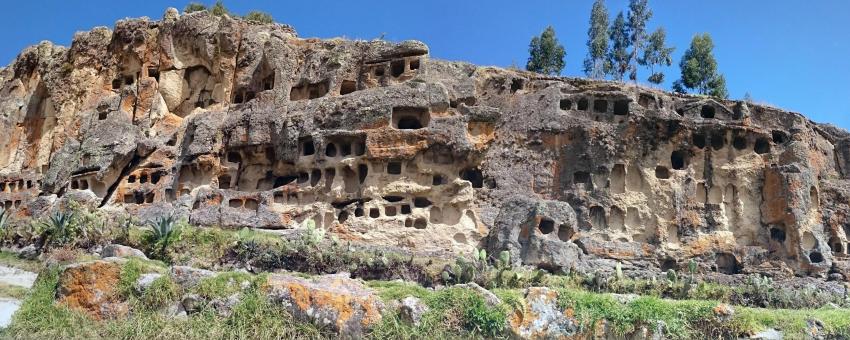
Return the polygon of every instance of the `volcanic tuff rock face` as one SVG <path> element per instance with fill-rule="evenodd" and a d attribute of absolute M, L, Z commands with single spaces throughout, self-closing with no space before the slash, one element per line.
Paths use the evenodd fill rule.
<path fill-rule="evenodd" d="M 72 198 L 109 210 L 148 218 L 176 211 L 197 225 L 288 229 L 309 218 L 341 239 L 424 252 L 460 253 L 485 245 L 492 253 L 509 249 L 514 260 L 554 270 L 620 261 L 639 268 L 682 268 L 693 257 L 704 268 L 724 273 L 767 272 L 818 276 L 847 271 L 850 140 L 846 131 L 813 123 L 799 114 L 744 103 L 678 95 L 616 83 L 547 77 L 538 74 L 429 59 L 426 45 L 414 41 L 402 42 L 302 39 L 287 25 L 260 25 L 201 12 L 179 16 L 172 10 L 159 22 L 145 18 L 118 21 L 114 30 L 99 28 L 77 34 L 69 49 L 45 42 L 25 50 L 0 73 L 0 202 L 20 216 L 38 216 Z"/>

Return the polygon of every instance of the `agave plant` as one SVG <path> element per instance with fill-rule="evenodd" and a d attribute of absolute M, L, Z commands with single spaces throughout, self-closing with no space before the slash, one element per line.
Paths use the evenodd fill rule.
<path fill-rule="evenodd" d="M 47 221 L 42 222 L 42 224 L 46 229 L 49 238 L 47 243 L 53 242 L 58 235 L 62 244 L 66 243 L 70 234 L 70 226 L 74 216 L 74 212 L 64 212 L 58 211 L 48 217 Z"/>
<path fill-rule="evenodd" d="M 152 232 L 152 238 L 155 243 L 161 243 L 161 253 L 164 254 L 169 244 L 178 230 L 178 218 L 172 215 L 156 218 L 151 224 Z"/>

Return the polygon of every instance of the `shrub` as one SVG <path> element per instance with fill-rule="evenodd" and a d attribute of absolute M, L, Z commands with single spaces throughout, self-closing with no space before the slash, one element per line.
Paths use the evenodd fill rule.
<path fill-rule="evenodd" d="M 219 0 L 209 9 L 212 15 L 217 16 L 222 16 L 226 15 L 230 16 L 231 12 L 224 6 L 222 1 Z"/>
<path fill-rule="evenodd" d="M 194 2 L 190 2 L 192 3 L 187 4 L 184 9 L 184 13 L 190 13 L 202 11 L 206 11 L 207 7 L 204 5 L 200 3 Z"/>
<path fill-rule="evenodd" d="M 273 17 L 269 14 L 265 12 L 257 11 L 251 11 L 243 17 L 244 19 L 251 22 L 255 22 L 265 24 L 270 24 L 274 22 Z"/>

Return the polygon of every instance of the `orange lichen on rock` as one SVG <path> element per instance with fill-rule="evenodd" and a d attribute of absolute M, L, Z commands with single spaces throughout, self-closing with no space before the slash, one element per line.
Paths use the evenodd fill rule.
<path fill-rule="evenodd" d="M 371 290 L 365 287 L 357 280 L 350 279 L 347 274 L 334 274 L 305 279 L 288 275 L 270 275 L 266 283 L 265 288 L 273 299 L 279 302 L 298 318 L 316 323 L 322 326 L 328 326 L 344 334 L 358 334 L 381 321 L 381 311 L 384 306 L 376 294 Z"/>
<path fill-rule="evenodd" d="M 558 292 L 544 287 L 533 287 L 526 290 L 525 297 L 526 303 L 509 318 L 510 331 L 516 338 L 529 339 L 562 339 L 571 338 L 579 333 L 576 320 L 572 316 L 572 309 L 562 311 L 558 305 Z"/>
<path fill-rule="evenodd" d="M 125 315 L 128 309 L 127 303 L 120 301 L 117 291 L 118 284 L 120 277 L 121 267 L 117 262 L 101 261 L 79 263 L 68 267 L 61 273 L 57 290 L 58 302 L 67 306 L 72 309 L 80 310 L 97 319 L 112 318 Z"/>

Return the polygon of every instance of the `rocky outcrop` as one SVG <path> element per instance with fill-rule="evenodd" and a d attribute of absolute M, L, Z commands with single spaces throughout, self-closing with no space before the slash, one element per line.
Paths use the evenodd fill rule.
<path fill-rule="evenodd" d="M 432 254 L 463 254 L 480 247 L 509 251 L 514 261 L 551 270 L 594 269 L 593 263 L 617 262 L 646 273 L 678 269 L 692 258 L 703 268 L 730 275 L 780 268 L 766 274 L 845 278 L 848 274 L 849 133 L 810 121 L 800 114 L 751 103 L 669 93 L 622 83 L 557 77 L 430 58 L 428 46 L 418 41 L 399 42 L 304 39 L 286 24 L 265 25 L 201 12 L 181 15 L 170 9 L 161 20 L 129 19 L 77 34 L 68 48 L 46 42 L 26 49 L 0 75 L 0 203 L 21 217 L 40 216 L 72 199 L 118 214 L 127 213 L 144 220 L 174 212 L 198 225 L 290 229 L 308 218 L 341 240 Z"/>
<path fill-rule="evenodd" d="M 179 285 L 185 288 L 193 287 L 200 283 L 203 279 L 215 276 L 215 272 L 208 270 L 184 266 L 174 266 L 170 268 L 169 274 L 172 280 Z"/>
<path fill-rule="evenodd" d="M 415 326 L 419 326 L 423 316 L 429 311 L 429 307 L 416 297 L 408 296 L 399 302 L 399 317 L 406 322 Z"/>
<path fill-rule="evenodd" d="M 146 255 L 140 250 L 130 247 L 117 244 L 111 244 L 104 247 L 101 252 L 101 257 L 106 258 L 113 257 L 126 258 L 130 258 L 134 257 L 144 259 L 148 259 Z"/>
<path fill-rule="evenodd" d="M 120 278 L 121 268 L 120 263 L 109 261 L 94 261 L 70 265 L 61 272 L 57 289 L 57 302 L 65 305 L 72 309 L 82 311 L 96 319 L 114 318 L 126 315 L 128 311 L 128 304 L 120 299 L 117 289 Z"/>
<path fill-rule="evenodd" d="M 281 304 L 297 318 L 304 321 L 311 322 L 334 331 L 347 338 L 359 338 L 363 332 L 381 321 L 384 305 L 371 289 L 364 287 L 360 281 L 350 279 L 346 273 L 320 276 L 307 279 L 285 274 L 270 274 L 266 283 L 267 294 L 272 300 Z"/>
<path fill-rule="evenodd" d="M 556 291 L 540 287 L 534 287 L 526 290 L 525 297 L 525 303 L 522 310 L 516 310 L 509 320 L 510 331 L 515 338 L 528 339 L 564 339 L 573 337 L 579 334 L 579 324 L 573 317 L 559 308 L 557 299 L 559 295 Z"/>
<path fill-rule="evenodd" d="M 511 199 L 503 205 L 492 229 L 488 241 L 488 246 L 490 253 L 497 254 L 501 251 L 509 251 L 516 262 L 553 270 L 568 270 L 576 267 L 582 252 L 572 239 L 577 231 L 576 219 L 574 211 L 568 203 L 558 201 L 523 199 Z"/>

